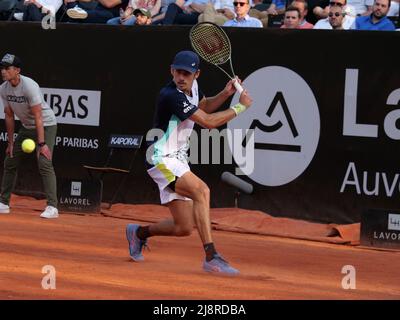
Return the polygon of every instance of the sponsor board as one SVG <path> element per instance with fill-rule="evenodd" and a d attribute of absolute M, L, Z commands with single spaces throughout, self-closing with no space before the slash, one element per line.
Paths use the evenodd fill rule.
<path fill-rule="evenodd" d="M 361 245 L 394 249 L 400 249 L 400 211 L 396 210 L 380 209 L 371 209 L 366 211 L 362 215 L 360 241 Z"/>

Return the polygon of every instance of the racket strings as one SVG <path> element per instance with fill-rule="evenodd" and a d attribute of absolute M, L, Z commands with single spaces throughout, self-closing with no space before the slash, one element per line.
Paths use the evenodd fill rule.
<path fill-rule="evenodd" d="M 193 28 L 192 29 L 190 35 L 192 44 L 197 53 L 206 61 L 215 65 L 225 64 L 230 58 L 231 54 L 231 48 L 229 40 L 223 30 L 211 24 L 200 24 Z"/>

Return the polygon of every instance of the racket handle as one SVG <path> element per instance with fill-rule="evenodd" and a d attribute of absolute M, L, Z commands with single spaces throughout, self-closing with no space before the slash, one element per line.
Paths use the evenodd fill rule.
<path fill-rule="evenodd" d="M 239 93 L 240 94 L 242 93 L 244 89 L 243 88 L 240 83 L 236 80 L 236 81 L 233 82 L 234 85 L 236 89 Z"/>

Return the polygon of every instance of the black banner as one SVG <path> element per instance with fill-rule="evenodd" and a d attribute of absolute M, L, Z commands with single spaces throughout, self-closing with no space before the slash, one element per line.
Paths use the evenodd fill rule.
<path fill-rule="evenodd" d="M 400 136 L 400 101 L 399 62 L 389 45 L 398 42 L 400 34 L 396 32 L 252 29 L 227 28 L 233 50 L 232 58 L 235 71 L 254 99 L 253 106 L 220 130 L 233 135 L 233 130 L 254 129 L 254 167 L 252 173 L 239 177 L 254 185 L 253 194 L 242 194 L 236 199 L 239 207 L 262 210 L 273 215 L 328 222 L 345 223 L 360 221 L 361 213 L 369 208 L 395 209 L 399 207 L 400 180 L 398 166 L 400 155 L 398 151 Z M 86 178 L 87 174 L 82 165 L 88 163 L 102 165 L 106 159 L 110 134 L 144 134 L 151 128 L 158 91 L 170 80 L 170 64 L 177 51 L 191 48 L 188 37 L 189 27 L 178 26 L 168 27 L 152 26 L 140 28 L 120 26 L 59 24 L 55 29 L 43 30 L 39 24 L 21 23 L 2 24 L 0 30 L 2 39 L 1 54 L 8 52 L 17 54 L 23 61 L 23 73 L 39 83 L 47 101 L 56 113 L 59 125 L 54 161 L 58 177 L 71 179 Z M 199 138 L 197 153 L 191 148 L 191 157 L 199 161 L 191 167 L 211 188 L 211 206 L 216 207 L 234 206 L 236 190 L 220 181 L 221 174 L 226 171 L 234 173 L 241 156 L 236 154 L 247 146 L 244 136 L 234 137 L 232 144 L 209 146 L 210 156 L 204 156 L 205 133 L 196 127 Z M 145 149 L 143 145 L 119 201 L 130 203 L 159 203 L 157 186 L 149 179 L 144 167 Z M 199 84 L 206 96 L 212 96 L 223 88 L 227 80 L 226 75 L 202 61 Z M 21 193 L 41 192 L 41 184 L 34 159 L 31 155 L 21 168 L 16 188 Z M 114 178 L 110 175 L 104 179 L 103 199 L 109 198 L 113 192 Z M 216 150 L 236 150 L 230 159 L 215 160 Z M 0 152 L 4 152 L 7 143 L 3 119 L 0 123 Z M 223 108 L 239 101 L 236 94 Z"/>

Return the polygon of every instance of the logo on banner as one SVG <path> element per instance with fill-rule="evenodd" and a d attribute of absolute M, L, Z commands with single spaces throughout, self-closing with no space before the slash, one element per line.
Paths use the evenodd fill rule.
<path fill-rule="evenodd" d="M 81 196 L 81 184 L 82 186 L 81 182 L 72 181 L 71 184 L 71 196 Z"/>
<path fill-rule="evenodd" d="M 248 135 L 254 135 L 254 171 L 248 175 L 253 181 L 266 186 L 277 186 L 284 185 L 294 180 L 304 172 L 313 158 L 317 148 L 320 134 L 320 116 L 317 102 L 311 89 L 304 79 L 292 70 L 283 67 L 273 66 L 260 69 L 251 74 L 243 83 L 244 87 L 249 91 L 253 99 L 253 105 L 247 111 L 231 121 L 227 125 L 229 129 L 250 129 Z M 238 163 L 238 156 L 243 152 L 247 139 L 242 140 L 242 150 L 233 150 L 233 143 L 229 142 L 234 159 Z M 239 103 L 239 95 L 237 92 L 232 100 L 232 104 Z"/>
<path fill-rule="evenodd" d="M 100 122 L 101 91 L 63 89 L 45 88 L 41 88 L 44 100 L 54 112 L 58 123 L 79 125 L 92 126 L 99 126 Z M 19 103 L 26 97 L 8 97 L 9 102 L 10 101 L 18 100 Z M 4 119 L 4 113 L 0 111 L 0 119 Z M 3 103 L 1 98 L 0 101 L 0 109 L 3 109 Z"/>
<path fill-rule="evenodd" d="M 388 214 L 388 230 L 393 230 L 400 231 L 400 215 L 398 214 Z"/>

